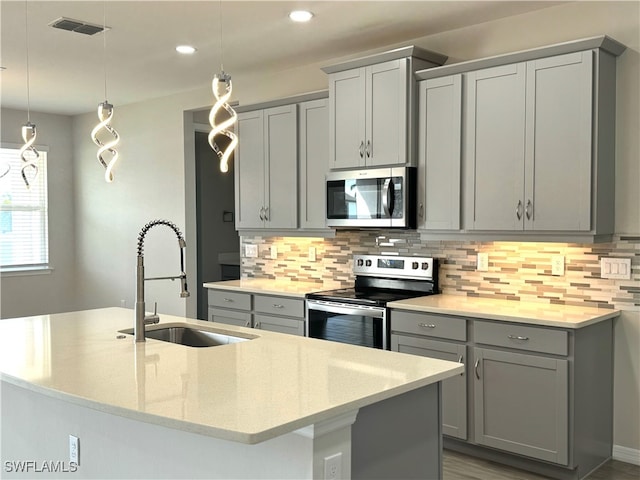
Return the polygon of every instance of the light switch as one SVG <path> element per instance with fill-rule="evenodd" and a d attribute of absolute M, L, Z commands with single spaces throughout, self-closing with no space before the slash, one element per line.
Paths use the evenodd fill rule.
<path fill-rule="evenodd" d="M 630 280 L 631 276 L 631 259 L 626 258 L 604 257 L 601 260 L 601 278 Z"/>

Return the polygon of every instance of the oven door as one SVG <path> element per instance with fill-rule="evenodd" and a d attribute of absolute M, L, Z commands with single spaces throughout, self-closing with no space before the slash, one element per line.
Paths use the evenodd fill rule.
<path fill-rule="evenodd" d="M 306 300 L 306 332 L 308 337 L 382 349 L 389 349 L 386 307 L 372 307 L 317 300 Z"/>

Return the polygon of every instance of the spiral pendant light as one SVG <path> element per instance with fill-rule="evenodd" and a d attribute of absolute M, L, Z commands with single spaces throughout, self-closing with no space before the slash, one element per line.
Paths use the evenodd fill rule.
<path fill-rule="evenodd" d="M 224 72 L 222 57 L 222 3 L 221 0 L 219 5 L 220 49 L 221 73 L 214 75 L 212 82 L 212 90 L 215 98 L 215 102 L 210 111 L 209 116 L 209 122 L 211 126 L 211 130 L 208 136 L 208 141 L 211 147 L 218 156 L 220 161 L 220 171 L 224 173 L 228 172 L 228 162 L 229 158 L 237 146 L 238 140 L 236 135 L 230 129 L 237 121 L 237 114 L 227 101 L 231 98 L 232 88 L 231 76 Z M 215 141 L 216 135 L 223 135 L 229 138 L 229 144 L 222 150 Z M 226 119 L 218 122 L 217 115 L 221 110 L 225 110 L 229 117 Z M 221 84 L 224 85 L 224 89 L 221 93 Z"/>
<path fill-rule="evenodd" d="M 104 81 L 105 101 L 99 104 L 97 113 L 99 122 L 91 131 L 91 140 L 99 147 L 96 154 L 99 163 L 104 167 L 105 171 L 104 177 L 106 182 L 111 183 L 114 179 L 114 175 L 113 170 L 119 157 L 116 147 L 119 143 L 120 137 L 117 131 L 111 125 L 111 121 L 113 117 L 114 111 L 113 105 L 106 100 L 107 96 L 106 50 L 106 2 L 103 3 L 103 51 Z M 98 136 L 102 132 L 103 139 Z"/>
<path fill-rule="evenodd" d="M 28 15 L 27 0 L 25 0 L 25 25 L 26 47 L 27 94 L 27 123 L 22 126 L 21 133 L 24 144 L 19 150 L 19 154 L 23 164 L 21 171 L 21 175 L 28 190 L 35 179 L 38 173 L 37 161 L 39 160 L 40 155 L 34 144 L 37 136 L 36 125 L 30 122 L 30 92 L 29 52 L 28 29 Z M 4 172 L 3 176 L 8 173 L 8 169 Z"/>

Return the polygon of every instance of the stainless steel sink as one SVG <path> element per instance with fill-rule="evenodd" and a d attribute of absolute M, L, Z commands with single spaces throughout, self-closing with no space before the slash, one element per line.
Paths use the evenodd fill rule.
<path fill-rule="evenodd" d="M 154 339 L 183 345 L 193 347 L 210 347 L 236 343 L 246 341 L 254 337 L 249 338 L 232 335 L 218 331 L 211 331 L 188 326 L 172 325 L 160 325 L 154 328 L 147 328 L 145 332 L 146 338 Z M 133 335 L 133 328 L 120 331 L 120 333 Z"/>

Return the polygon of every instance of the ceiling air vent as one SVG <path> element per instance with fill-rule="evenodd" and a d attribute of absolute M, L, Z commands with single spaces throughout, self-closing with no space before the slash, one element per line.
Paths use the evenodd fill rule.
<path fill-rule="evenodd" d="M 48 24 L 48 25 L 54 28 L 75 32 L 87 35 L 93 35 L 104 30 L 103 26 L 63 17 L 61 17 Z M 107 31 L 111 27 L 106 27 Z"/>

